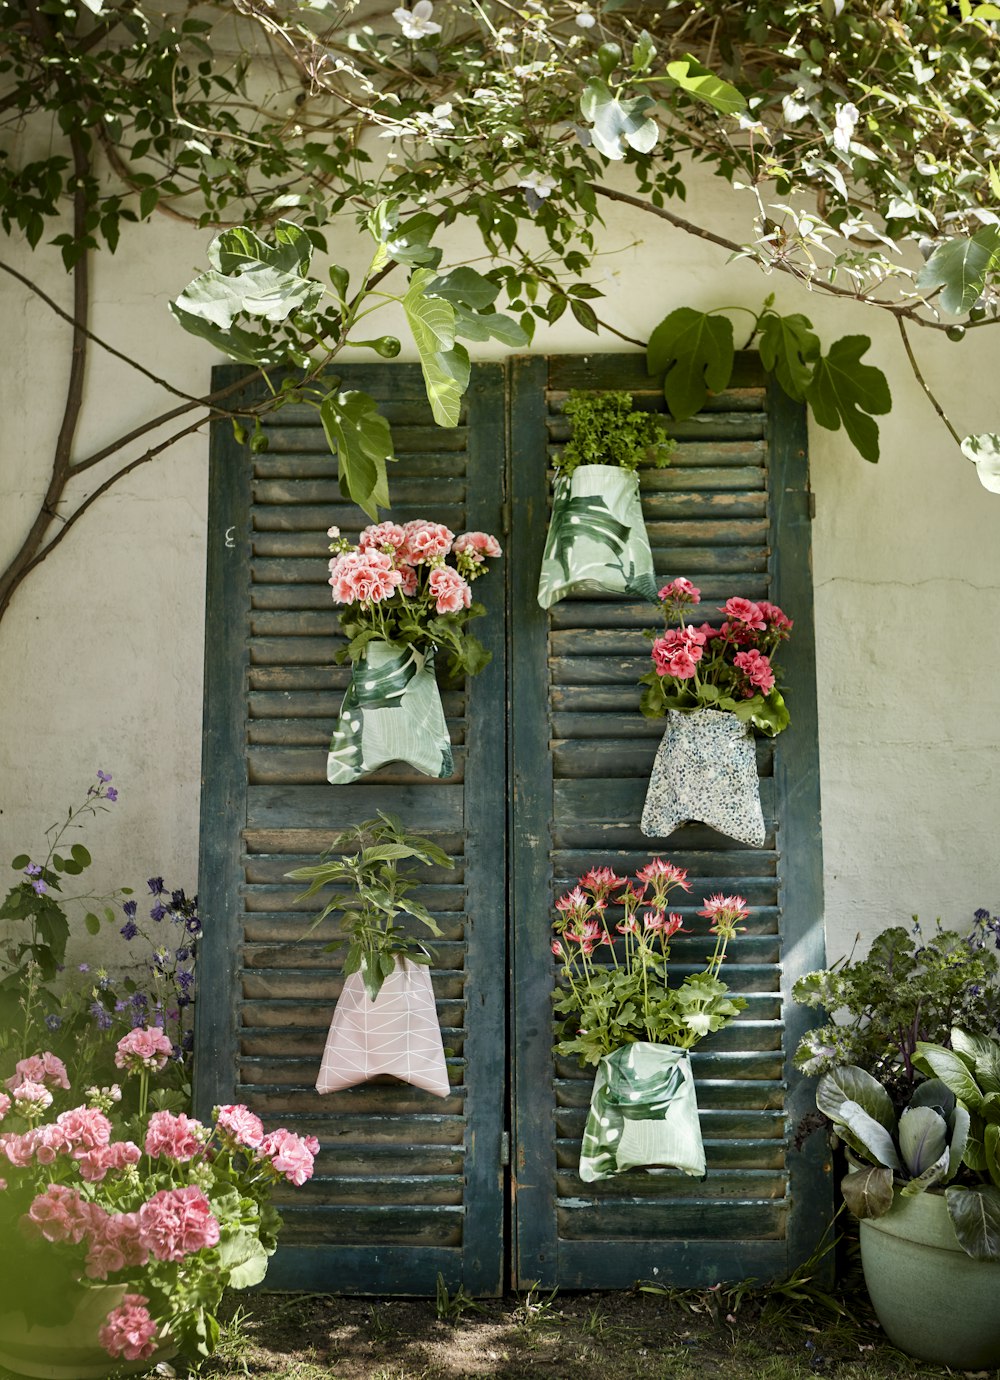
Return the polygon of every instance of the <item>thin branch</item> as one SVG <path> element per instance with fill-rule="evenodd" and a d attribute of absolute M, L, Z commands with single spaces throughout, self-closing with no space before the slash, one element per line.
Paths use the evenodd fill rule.
<path fill-rule="evenodd" d="M 172 385 L 105 341 L 87 328 L 79 325 L 71 314 L 63 309 L 30 279 L 6 263 L 0 261 L 0 269 L 19 281 L 63 319 L 73 326 L 80 329 L 87 338 L 111 355 L 127 364 L 168 392 L 196 403 L 203 401 Z"/>
<path fill-rule="evenodd" d="M 897 317 L 897 322 L 903 343 L 913 374 L 937 413 L 939 417 L 957 444 L 961 444 L 962 438 L 950 421 L 937 398 L 928 385 L 919 367 L 906 331 L 905 322 L 901 317 Z"/>

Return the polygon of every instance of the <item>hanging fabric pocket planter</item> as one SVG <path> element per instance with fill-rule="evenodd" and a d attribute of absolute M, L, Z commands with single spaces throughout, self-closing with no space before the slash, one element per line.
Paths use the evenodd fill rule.
<path fill-rule="evenodd" d="M 761 847 L 767 838 L 761 805 L 754 738 L 751 726 L 739 720 L 733 713 L 705 710 L 690 712 L 667 710 L 667 727 L 655 757 L 641 819 L 641 830 L 647 837 L 666 838 L 684 822 L 697 821 L 752 847 Z"/>
<path fill-rule="evenodd" d="M 374 1001 L 368 996 L 360 971 L 347 976 L 333 1015 L 316 1084 L 318 1093 L 332 1093 L 387 1073 L 439 1097 L 448 1096 L 450 1088 L 429 968 L 397 955 L 392 972 L 384 979 Z"/>
<path fill-rule="evenodd" d="M 638 1041 L 621 1047 L 600 1059 L 582 1142 L 579 1173 L 584 1182 L 599 1181 L 636 1168 L 671 1168 L 688 1175 L 703 1177 L 706 1166 L 695 1091 L 688 1050 L 671 1046 Z"/>
<path fill-rule="evenodd" d="M 653 562 L 640 504 L 638 478 L 635 472 L 612 465 L 586 464 L 556 481 L 551 518 L 544 551 L 537 600 L 545 610 L 568 595 L 599 591 L 630 595 L 647 601 L 657 598 Z"/>
<path fill-rule="evenodd" d="M 398 647 L 376 639 L 367 643 L 363 657 L 353 665 L 350 685 L 345 693 L 338 722 L 331 739 L 326 778 L 333 784 L 346 784 L 395 760 L 403 761 L 426 775 L 442 778 L 450 776 L 454 770 L 451 745 L 434 670 L 433 653 L 424 654 L 412 647 Z"/>

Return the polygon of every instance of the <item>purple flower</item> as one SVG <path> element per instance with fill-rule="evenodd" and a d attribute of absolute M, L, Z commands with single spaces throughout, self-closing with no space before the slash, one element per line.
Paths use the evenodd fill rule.
<path fill-rule="evenodd" d="M 196 914 L 188 917 L 185 923 L 185 927 L 189 933 L 195 936 L 200 936 L 202 932 L 202 928 L 200 920 Z"/>
<path fill-rule="evenodd" d="M 48 889 L 45 882 L 39 878 L 36 878 L 32 883 L 32 887 L 36 894 L 40 896 L 46 893 Z"/>
<path fill-rule="evenodd" d="M 133 920 L 129 918 L 121 929 L 120 934 L 128 941 L 134 940 L 138 933 L 138 928 Z"/>
<path fill-rule="evenodd" d="M 184 905 L 186 900 L 185 893 L 183 889 L 172 891 L 171 896 L 171 902 L 173 906 L 180 907 Z"/>
<path fill-rule="evenodd" d="M 185 994 L 194 982 L 194 973 L 189 970 L 180 970 L 176 976 L 178 985 Z"/>
<path fill-rule="evenodd" d="M 120 999 L 115 1002 L 115 1006 L 114 1008 L 117 1013 L 120 1013 L 128 1009 L 129 1003 L 125 999 Z"/>
<path fill-rule="evenodd" d="M 983 908 L 979 908 L 974 913 L 974 919 L 978 921 L 985 921 L 991 918 L 989 910 Z"/>
<path fill-rule="evenodd" d="M 90 966 L 87 962 L 83 962 L 78 965 L 78 971 L 82 973 L 88 973 L 90 970 Z"/>
<path fill-rule="evenodd" d="M 190 950 L 182 947 L 177 949 L 175 953 L 175 958 L 177 962 L 185 962 L 190 956 Z"/>
<path fill-rule="evenodd" d="M 63 1022 L 61 1017 L 55 1014 L 50 1014 L 45 1017 L 45 1025 L 50 1031 L 55 1031 L 61 1028 Z"/>
<path fill-rule="evenodd" d="M 158 902 L 150 911 L 150 918 L 159 923 L 167 913 L 166 907 L 162 903 Z"/>
<path fill-rule="evenodd" d="M 102 1003 L 96 1001 L 91 1005 L 90 1009 L 99 1030 L 105 1030 L 110 1029 L 113 1023 L 111 1016 L 105 1008 Z"/>
<path fill-rule="evenodd" d="M 133 899 L 123 902 L 123 911 L 128 918 L 132 919 L 135 917 L 137 909 L 137 902 Z"/>
<path fill-rule="evenodd" d="M 146 994 L 136 991 L 131 999 L 133 1007 L 139 1010 L 145 1010 L 147 1003 L 147 999 Z"/>
<path fill-rule="evenodd" d="M 157 896 L 164 894 L 165 890 L 162 876 L 158 877 L 148 878 L 147 885 L 151 894 Z"/>
<path fill-rule="evenodd" d="M 118 790 L 112 787 L 107 790 L 105 798 L 114 803 L 118 797 Z"/>
<path fill-rule="evenodd" d="M 106 784 L 112 780 L 112 775 L 104 772 L 98 769 L 97 774 L 98 780 Z"/>
<path fill-rule="evenodd" d="M 23 870 L 26 876 L 33 877 L 38 876 L 42 870 L 41 866 L 32 862 Z"/>

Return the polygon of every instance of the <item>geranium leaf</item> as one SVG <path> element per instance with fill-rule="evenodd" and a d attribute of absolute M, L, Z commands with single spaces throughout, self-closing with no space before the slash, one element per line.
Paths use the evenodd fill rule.
<path fill-rule="evenodd" d="M 806 396 L 816 421 L 825 428 L 835 431 L 843 424 L 848 436 L 864 459 L 874 462 L 879 458 L 878 427 L 871 417 L 888 413 L 891 408 L 891 396 L 885 375 L 876 367 L 862 363 L 861 358 L 872 343 L 867 336 L 845 336 L 832 344 L 827 355 L 816 359 L 813 377 Z"/>
<path fill-rule="evenodd" d="M 719 392 L 727 387 L 732 374 L 734 351 L 732 325 L 726 317 L 702 312 L 687 307 L 674 310 L 652 331 L 647 348 L 647 369 L 650 374 L 664 373 L 664 396 L 672 416 L 678 421 L 694 415 L 704 404 L 708 391 Z"/>

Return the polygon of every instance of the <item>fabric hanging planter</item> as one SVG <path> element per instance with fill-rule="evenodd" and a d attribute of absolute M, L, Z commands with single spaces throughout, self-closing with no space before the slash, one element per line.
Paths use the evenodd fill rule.
<path fill-rule="evenodd" d="M 640 505 L 638 476 L 633 471 L 610 465 L 581 465 L 568 477 L 557 479 L 538 588 L 538 602 L 545 610 L 567 595 L 599 591 L 631 595 L 652 602 L 657 596 L 652 556 Z"/>
<path fill-rule="evenodd" d="M 451 1092 L 429 968 L 397 956 L 394 970 L 384 981 L 374 1001 L 369 998 L 359 971 L 347 976 L 333 1015 L 315 1088 L 320 1093 L 330 1093 L 362 1083 L 378 1075 L 389 1074 L 441 1098 Z"/>
<path fill-rule="evenodd" d="M 367 643 L 364 657 L 353 665 L 351 681 L 344 696 L 337 726 L 333 732 L 328 756 L 327 777 L 332 784 L 347 784 L 395 760 L 403 761 L 427 775 L 444 779 L 454 771 L 450 740 L 434 670 L 433 653 L 426 656 L 411 646 L 400 649 L 378 639 Z"/>
<path fill-rule="evenodd" d="M 639 1042 L 623 1046 L 600 1059 L 582 1142 L 579 1173 L 583 1182 L 594 1182 L 640 1167 L 672 1168 L 689 1175 L 703 1177 L 706 1166 L 689 1052 L 673 1046 Z"/>
<path fill-rule="evenodd" d="M 684 822 L 697 821 L 750 846 L 763 846 L 766 835 L 760 799 L 754 740 L 751 727 L 728 712 L 705 709 L 691 712 L 667 711 L 667 727 L 655 757 L 641 820 L 641 831 L 648 837 L 665 838 Z"/>

